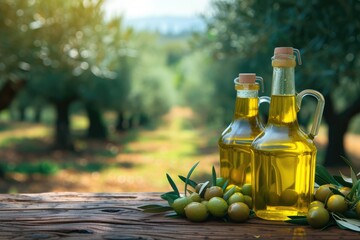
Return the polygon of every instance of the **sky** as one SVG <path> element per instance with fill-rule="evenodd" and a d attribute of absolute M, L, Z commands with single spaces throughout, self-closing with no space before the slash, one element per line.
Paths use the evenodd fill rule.
<path fill-rule="evenodd" d="M 121 14 L 127 19 L 131 19 L 147 17 L 160 16 L 194 16 L 199 14 L 204 13 L 209 10 L 209 5 L 211 0 L 106 0 L 105 7 L 106 11 L 110 16 L 114 14 Z"/>

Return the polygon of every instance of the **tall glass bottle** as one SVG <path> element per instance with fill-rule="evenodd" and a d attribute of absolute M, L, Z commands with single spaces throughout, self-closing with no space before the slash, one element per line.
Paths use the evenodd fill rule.
<path fill-rule="evenodd" d="M 313 142 L 313 138 L 317 135 L 321 119 L 324 106 L 324 98 L 320 93 L 313 90 L 305 90 L 296 95 L 295 84 L 294 71 L 296 64 L 294 52 L 298 53 L 298 61 L 301 65 L 300 55 L 299 51 L 290 47 L 284 47 L 282 48 L 275 48 L 274 55 L 272 59 L 273 73 L 273 78 L 268 122 L 263 131 L 253 142 L 251 146 L 253 156 L 252 159 L 254 210 L 257 216 L 264 219 L 273 220 L 286 220 L 287 216 L 302 215 L 306 215 L 309 205 L 311 201 L 314 188 L 315 166 L 317 149 Z M 302 98 L 307 95 L 314 96 L 318 101 L 311 131 L 308 135 L 300 129 L 297 120 L 297 111 L 299 111 Z"/>
<path fill-rule="evenodd" d="M 250 73 L 248 74 L 239 74 L 239 77 L 234 80 L 235 86 L 237 93 L 235 105 L 235 110 L 232 121 L 228 127 L 224 131 L 218 141 L 220 157 L 220 176 L 229 180 L 229 184 L 234 184 L 241 186 L 246 183 L 251 183 L 251 174 L 250 167 L 251 159 L 250 146 L 255 137 L 261 132 L 263 128 L 258 116 L 258 106 L 263 102 L 269 102 L 269 97 L 258 97 L 259 84 L 256 83 L 256 79 L 263 86 L 262 78 L 255 75 L 255 74 Z"/>

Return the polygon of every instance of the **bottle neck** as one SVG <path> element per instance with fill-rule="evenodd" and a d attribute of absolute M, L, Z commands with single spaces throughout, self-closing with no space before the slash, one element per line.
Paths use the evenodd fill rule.
<path fill-rule="evenodd" d="M 294 67 L 274 67 L 273 70 L 273 75 L 272 90 L 271 95 L 295 95 L 295 82 Z"/>
<path fill-rule="evenodd" d="M 269 116 L 268 123 L 280 125 L 297 124 L 296 102 L 295 99 L 295 80 L 294 71 L 295 65 L 286 65 L 288 62 L 283 61 L 279 64 L 273 62 L 273 79 L 272 86 L 271 101 L 269 111 Z"/>
<path fill-rule="evenodd" d="M 295 97 L 294 95 L 272 95 L 269 109 L 269 113 L 268 124 L 284 125 L 293 124 L 297 124 L 297 115 L 295 107 L 296 106 Z"/>
<path fill-rule="evenodd" d="M 235 108 L 234 119 L 249 118 L 257 116 L 258 112 L 258 105 L 259 101 L 258 96 L 258 90 L 237 90 L 237 95 L 235 104 Z"/>

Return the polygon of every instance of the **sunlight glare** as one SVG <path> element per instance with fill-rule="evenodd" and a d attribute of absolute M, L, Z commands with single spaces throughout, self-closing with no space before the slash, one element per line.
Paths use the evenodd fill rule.
<path fill-rule="evenodd" d="M 158 16 L 193 16 L 204 13 L 208 9 L 210 4 L 210 0 L 181 0 L 183 1 L 175 0 L 113 0 L 106 0 L 104 7 L 104 10 L 111 16 L 116 14 L 118 15 L 120 14 L 129 19 Z"/>

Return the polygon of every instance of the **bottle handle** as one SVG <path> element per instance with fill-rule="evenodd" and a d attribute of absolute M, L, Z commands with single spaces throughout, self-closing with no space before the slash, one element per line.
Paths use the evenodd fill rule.
<path fill-rule="evenodd" d="M 259 82 L 260 88 L 262 91 L 263 94 L 264 90 L 264 81 L 262 77 L 258 76 L 255 77 L 255 82 Z"/>
<path fill-rule="evenodd" d="M 267 96 L 261 96 L 260 98 L 259 96 L 259 101 L 258 106 L 259 106 L 263 103 L 269 103 L 270 105 L 271 98 Z"/>
<path fill-rule="evenodd" d="M 309 89 L 306 89 L 299 93 L 296 97 L 296 112 L 300 111 L 302 99 L 306 96 L 309 95 L 315 97 L 317 100 L 317 106 L 316 106 L 314 118 L 312 126 L 309 134 L 308 135 L 311 139 L 315 139 L 314 138 L 318 133 L 322 117 L 325 104 L 325 100 L 322 94 L 317 91 Z"/>
<path fill-rule="evenodd" d="M 259 96 L 258 107 L 263 103 L 267 103 L 270 104 L 271 98 L 268 96 L 261 96 L 260 98 Z M 264 123 L 263 125 L 262 121 L 259 120 L 260 123 L 262 127 L 264 127 Z"/>

